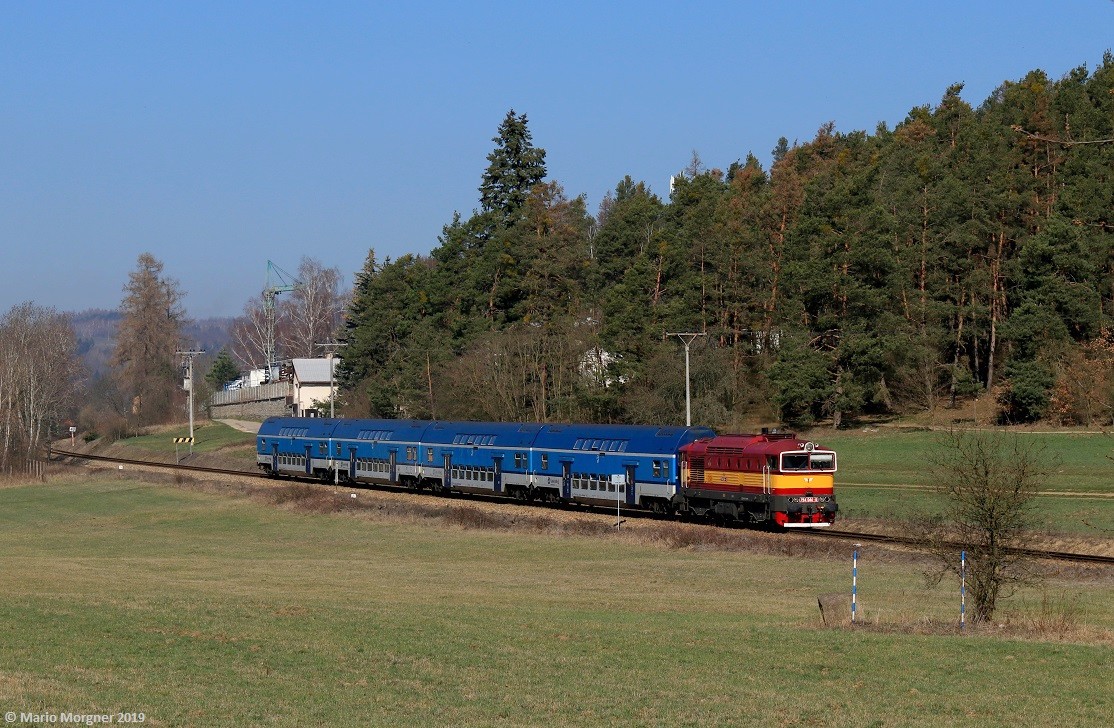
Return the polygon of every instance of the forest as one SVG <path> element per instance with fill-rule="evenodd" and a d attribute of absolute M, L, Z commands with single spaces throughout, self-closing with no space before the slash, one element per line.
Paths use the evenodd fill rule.
<path fill-rule="evenodd" d="M 1109 51 L 1094 72 L 1080 66 L 1055 81 L 1041 70 L 1002 85 L 976 108 L 961 98 L 961 83 L 945 89 L 938 104 L 914 108 L 897 127 L 842 133 L 826 122 L 808 142 L 777 141 L 767 170 L 752 153 L 722 168 L 706 166 L 696 153 L 663 199 L 641 181 L 623 178 L 592 215 L 583 196 L 569 197 L 559 182 L 547 178 L 545 150 L 534 144 L 526 115 L 510 111 L 501 123 L 479 187 L 479 207 L 469 216 L 454 214 L 430 254 L 379 260 L 373 248 L 358 273 L 342 336 L 343 392 L 348 416 L 673 423 L 685 421 L 684 351 L 676 332 L 700 333 L 691 350 L 692 421 L 719 427 L 759 422 L 846 427 L 870 417 L 898 416 L 986 397 L 999 423 L 1111 424 L 1114 413 L 1114 220 L 1114 58 Z"/>

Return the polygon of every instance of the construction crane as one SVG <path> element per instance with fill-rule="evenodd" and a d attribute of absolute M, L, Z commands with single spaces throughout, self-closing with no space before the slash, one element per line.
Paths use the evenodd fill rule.
<path fill-rule="evenodd" d="M 263 304 L 265 319 L 265 363 L 267 380 L 272 381 L 276 356 L 275 328 L 276 322 L 276 313 L 275 300 L 278 294 L 295 291 L 302 284 L 299 280 L 276 265 L 268 259 L 267 264 L 267 277 L 266 286 L 262 293 Z"/>

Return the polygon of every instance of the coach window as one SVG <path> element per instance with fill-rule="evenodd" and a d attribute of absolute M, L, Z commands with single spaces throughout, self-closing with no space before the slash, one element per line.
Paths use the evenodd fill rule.
<path fill-rule="evenodd" d="M 433 448 L 427 448 L 426 454 L 426 458 L 427 462 L 432 463 L 434 458 L 434 452 Z"/>
<path fill-rule="evenodd" d="M 323 442 L 319 442 L 319 453 L 324 455 L 328 454 L 327 444 Z"/>
<path fill-rule="evenodd" d="M 655 460 L 652 464 L 652 473 L 654 477 L 660 477 L 662 473 L 662 466 L 661 461 Z"/>
<path fill-rule="evenodd" d="M 548 455 L 543 453 L 540 457 L 540 466 L 542 470 L 548 470 Z"/>

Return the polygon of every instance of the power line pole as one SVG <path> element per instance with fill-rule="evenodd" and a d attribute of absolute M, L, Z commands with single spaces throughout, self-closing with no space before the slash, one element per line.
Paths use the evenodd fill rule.
<path fill-rule="evenodd" d="M 342 344 L 335 342 L 328 343 L 315 343 L 315 346 L 332 349 L 326 352 L 326 357 L 330 363 L 330 418 L 335 418 L 335 371 L 336 351 Z"/>
<path fill-rule="evenodd" d="M 685 351 L 685 369 L 686 391 L 686 425 L 691 427 L 691 394 L 690 371 L 690 344 L 698 337 L 707 335 L 702 332 L 683 332 L 679 333 L 667 333 L 666 336 L 678 336 L 684 345 Z"/>
<path fill-rule="evenodd" d="M 188 368 L 187 383 L 188 381 L 189 415 L 189 437 L 190 455 L 193 455 L 194 431 L 194 393 L 193 360 L 194 356 L 199 356 L 207 352 L 203 350 L 180 350 L 175 353 L 183 357 Z"/>

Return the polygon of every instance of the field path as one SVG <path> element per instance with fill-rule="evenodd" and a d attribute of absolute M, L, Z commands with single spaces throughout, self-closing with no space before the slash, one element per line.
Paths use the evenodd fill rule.
<path fill-rule="evenodd" d="M 231 419 L 221 419 L 216 421 L 220 422 L 242 432 L 257 433 L 260 427 L 261 423 L 257 422 Z"/>

